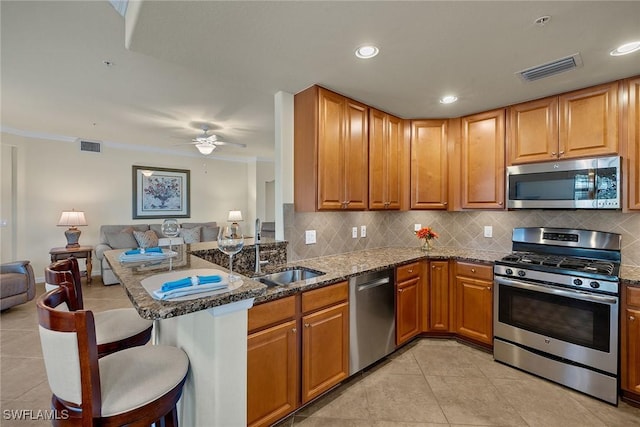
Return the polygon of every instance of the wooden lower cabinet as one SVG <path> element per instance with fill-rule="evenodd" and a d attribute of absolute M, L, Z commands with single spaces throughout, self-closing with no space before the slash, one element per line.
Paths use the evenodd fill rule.
<path fill-rule="evenodd" d="M 429 331 L 442 332 L 450 332 L 450 303 L 449 280 L 449 261 L 431 261 L 429 269 Z"/>
<path fill-rule="evenodd" d="M 634 287 L 627 285 L 623 287 L 621 330 L 621 384 L 624 396 L 640 405 L 640 287 Z"/>
<path fill-rule="evenodd" d="M 247 425 L 253 427 L 270 425 L 295 410 L 298 404 L 298 392 L 300 380 L 299 337 L 298 325 L 299 319 L 296 318 L 296 298 L 292 296 L 255 306 L 249 310 L 248 318 L 249 332 L 247 344 Z"/>
<path fill-rule="evenodd" d="M 421 329 L 420 317 L 421 275 L 421 270 L 420 263 L 415 262 L 407 265 L 401 266 L 396 269 L 396 345 L 399 346 L 407 342 L 420 333 Z"/>
<path fill-rule="evenodd" d="M 488 265 L 475 264 L 456 262 L 455 306 L 455 331 L 459 335 L 490 346 L 493 340 L 493 296 L 492 267 Z"/>
<path fill-rule="evenodd" d="M 349 318 L 348 287 L 347 281 L 338 284 L 306 292 L 302 296 L 303 315 L 302 320 L 302 392 L 301 399 L 302 403 L 308 402 L 348 377 L 349 373 Z M 310 312 L 305 312 L 307 307 Z"/>

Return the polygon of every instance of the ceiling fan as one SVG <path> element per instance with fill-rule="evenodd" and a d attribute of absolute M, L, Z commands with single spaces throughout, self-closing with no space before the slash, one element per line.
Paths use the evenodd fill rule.
<path fill-rule="evenodd" d="M 225 145 L 232 145 L 245 148 L 247 144 L 233 142 L 223 141 L 219 140 L 217 135 L 213 134 L 208 134 L 209 130 L 207 126 L 202 127 L 203 134 L 195 138 L 193 138 L 191 143 L 199 150 L 201 154 L 208 155 L 212 153 L 218 146 Z"/>

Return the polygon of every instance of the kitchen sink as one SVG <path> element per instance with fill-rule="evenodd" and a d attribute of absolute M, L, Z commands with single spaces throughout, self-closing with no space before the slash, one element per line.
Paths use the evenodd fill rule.
<path fill-rule="evenodd" d="M 314 278 L 326 274 L 323 272 L 302 267 L 299 267 L 268 274 L 255 279 L 268 286 L 285 286 L 291 283 L 303 280 Z"/>

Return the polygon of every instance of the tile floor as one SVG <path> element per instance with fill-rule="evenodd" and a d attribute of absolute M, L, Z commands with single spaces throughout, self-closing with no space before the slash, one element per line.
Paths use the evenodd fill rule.
<path fill-rule="evenodd" d="M 324 427 L 451 426 L 539 426 L 543 427 L 594 426 L 640 426 L 640 410 L 621 402 L 617 408 L 568 389 L 494 362 L 489 354 L 450 340 L 419 339 L 413 342 L 365 372 L 357 375 L 307 407 L 279 423 L 277 427 L 292 426 Z M 0 427 L 49 426 L 45 420 L 24 421 L 7 419 L 7 410 L 48 410 L 50 396 L 39 343 L 35 306 L 33 301 L 0 313 Z M 104 287 L 98 278 L 84 287 L 85 307 L 97 310 L 130 306 L 129 302 L 119 286 Z M 42 285 L 38 285 L 39 295 L 43 290 Z"/>

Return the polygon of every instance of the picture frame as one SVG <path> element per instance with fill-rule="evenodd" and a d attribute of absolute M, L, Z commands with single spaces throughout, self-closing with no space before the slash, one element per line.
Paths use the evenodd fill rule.
<path fill-rule="evenodd" d="M 172 218 L 190 218 L 190 170 L 164 168 L 148 166 L 132 165 L 132 215 L 133 219 Z"/>

